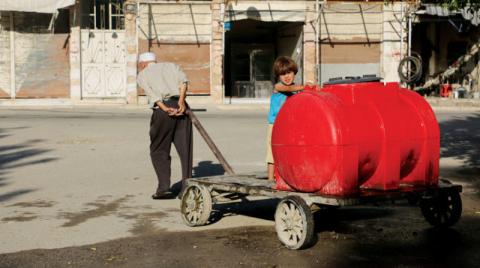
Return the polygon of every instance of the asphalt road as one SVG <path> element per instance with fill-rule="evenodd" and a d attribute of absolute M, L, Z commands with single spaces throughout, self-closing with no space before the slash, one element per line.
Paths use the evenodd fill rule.
<path fill-rule="evenodd" d="M 416 208 L 403 203 L 378 207 L 365 207 L 341 209 L 333 215 L 320 213 L 315 216 L 318 241 L 314 247 L 301 251 L 290 251 L 283 248 L 277 240 L 274 230 L 273 214 L 277 200 L 255 200 L 250 202 L 218 207 L 222 217 L 213 224 L 198 228 L 188 228 L 180 221 L 179 200 L 156 201 L 149 198 L 155 187 L 155 176 L 147 153 L 149 112 L 144 110 L 110 109 L 56 109 L 23 110 L 1 109 L 0 114 L 0 251 L 0 267 L 93 267 L 109 265 L 128 267 L 150 267 L 158 265 L 165 267 L 225 266 L 300 267 L 387 266 L 404 267 L 478 267 L 480 244 L 480 112 L 452 111 L 436 111 L 442 132 L 441 176 L 464 186 L 462 196 L 464 207 L 462 219 L 454 228 L 440 231 L 430 228 Z M 263 107 L 240 109 L 209 109 L 196 114 L 236 172 L 264 171 L 264 164 L 266 124 L 265 119 L 267 110 Z M 221 175 L 223 170 L 200 137 L 195 133 L 194 152 L 194 176 Z M 173 177 L 178 178 L 180 171 L 177 155 L 173 153 Z"/>

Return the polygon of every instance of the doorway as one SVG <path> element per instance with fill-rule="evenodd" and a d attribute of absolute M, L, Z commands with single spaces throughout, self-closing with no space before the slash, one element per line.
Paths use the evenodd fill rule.
<path fill-rule="evenodd" d="M 123 12 L 123 4 L 124 0 L 87 0 L 81 2 L 82 17 L 81 24 L 81 48 L 82 98 L 122 98 L 126 96 L 126 61 L 125 38 L 125 24 Z"/>
<path fill-rule="evenodd" d="M 268 22 L 246 19 L 237 21 L 227 22 L 231 26 L 229 31 L 225 32 L 225 96 L 233 98 L 243 98 L 268 99 L 271 94 L 275 80 L 272 68 L 275 58 L 279 56 L 289 56 L 297 62 L 299 69 L 296 78 L 296 83 L 302 83 L 303 71 L 303 37 L 302 33 L 303 29 L 303 23 L 295 22 Z"/>

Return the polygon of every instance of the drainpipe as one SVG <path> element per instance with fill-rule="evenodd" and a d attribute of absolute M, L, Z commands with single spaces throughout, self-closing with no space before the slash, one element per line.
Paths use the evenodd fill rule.
<path fill-rule="evenodd" d="M 315 58 L 315 64 L 317 73 L 316 78 L 317 76 L 317 85 L 320 85 L 321 83 L 320 76 L 321 76 L 320 72 L 320 68 L 321 62 L 320 64 L 319 44 L 319 40 L 320 36 L 319 34 L 320 28 L 319 9 L 319 0 L 316 0 L 316 4 L 315 8 L 316 14 L 316 26 L 317 28 L 315 32 L 315 49 L 316 53 Z"/>
<path fill-rule="evenodd" d="M 411 54 L 411 43 L 412 27 L 412 17 L 410 13 L 409 12 L 408 19 L 408 55 L 410 58 Z"/>

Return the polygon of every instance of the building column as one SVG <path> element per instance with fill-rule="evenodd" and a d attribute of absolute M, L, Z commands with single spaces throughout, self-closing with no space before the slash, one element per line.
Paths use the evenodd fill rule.
<path fill-rule="evenodd" d="M 381 51 L 381 62 L 380 73 L 385 82 L 399 82 L 400 80 L 398 73 L 398 67 L 401 59 L 407 55 L 408 47 L 407 49 L 408 44 L 404 43 L 401 38 L 402 28 L 403 26 L 403 37 L 406 41 L 408 37 L 407 27 L 402 23 L 406 23 L 409 20 L 402 18 L 407 16 L 406 11 L 405 13 L 407 3 L 392 3 L 390 4 L 384 5 L 383 12 L 383 29 Z"/>
<path fill-rule="evenodd" d="M 317 83 L 316 70 L 317 66 L 316 57 L 316 49 L 315 38 L 316 36 L 315 31 L 318 29 L 315 29 L 315 23 L 310 23 L 316 21 L 316 16 L 315 12 L 306 12 L 305 23 L 303 27 L 303 38 L 304 46 L 303 44 L 304 58 L 303 60 L 304 64 L 304 83 L 308 82 Z M 306 2 L 305 5 L 310 10 L 315 10 L 315 2 L 311 3 Z"/>
<path fill-rule="evenodd" d="M 69 54 L 70 68 L 70 100 L 77 101 L 81 100 L 81 42 L 80 38 L 81 36 L 80 21 L 81 13 L 80 4 L 80 0 L 76 0 L 74 6 L 70 10 L 70 16 L 72 22 L 70 28 Z"/>
<path fill-rule="evenodd" d="M 125 35 L 126 57 L 126 88 L 127 92 L 126 96 L 126 100 L 128 104 L 138 104 L 137 83 L 136 79 L 137 75 L 137 55 L 138 51 L 137 28 L 137 14 L 126 13 L 125 16 Z M 138 7 L 136 2 L 132 0 L 125 1 L 125 5 L 130 4 Z M 140 11 L 135 9 L 137 13 Z"/>
<path fill-rule="evenodd" d="M 224 31 L 223 24 L 223 20 L 222 16 L 221 11 L 223 0 L 212 0 L 212 37 L 210 45 L 211 47 L 211 58 L 210 62 L 211 66 L 210 92 L 213 103 L 223 103 L 224 94 L 223 75 L 224 68 L 223 67 L 223 59 L 224 55 L 223 48 L 224 37 L 223 32 Z"/>

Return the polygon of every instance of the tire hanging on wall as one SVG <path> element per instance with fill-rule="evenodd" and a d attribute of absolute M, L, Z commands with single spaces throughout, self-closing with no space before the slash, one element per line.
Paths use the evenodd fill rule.
<path fill-rule="evenodd" d="M 398 73 L 401 81 L 408 84 L 411 84 L 415 82 L 419 81 L 422 75 L 422 61 L 419 57 L 411 56 L 407 56 L 402 59 L 399 64 L 398 69 Z"/>

